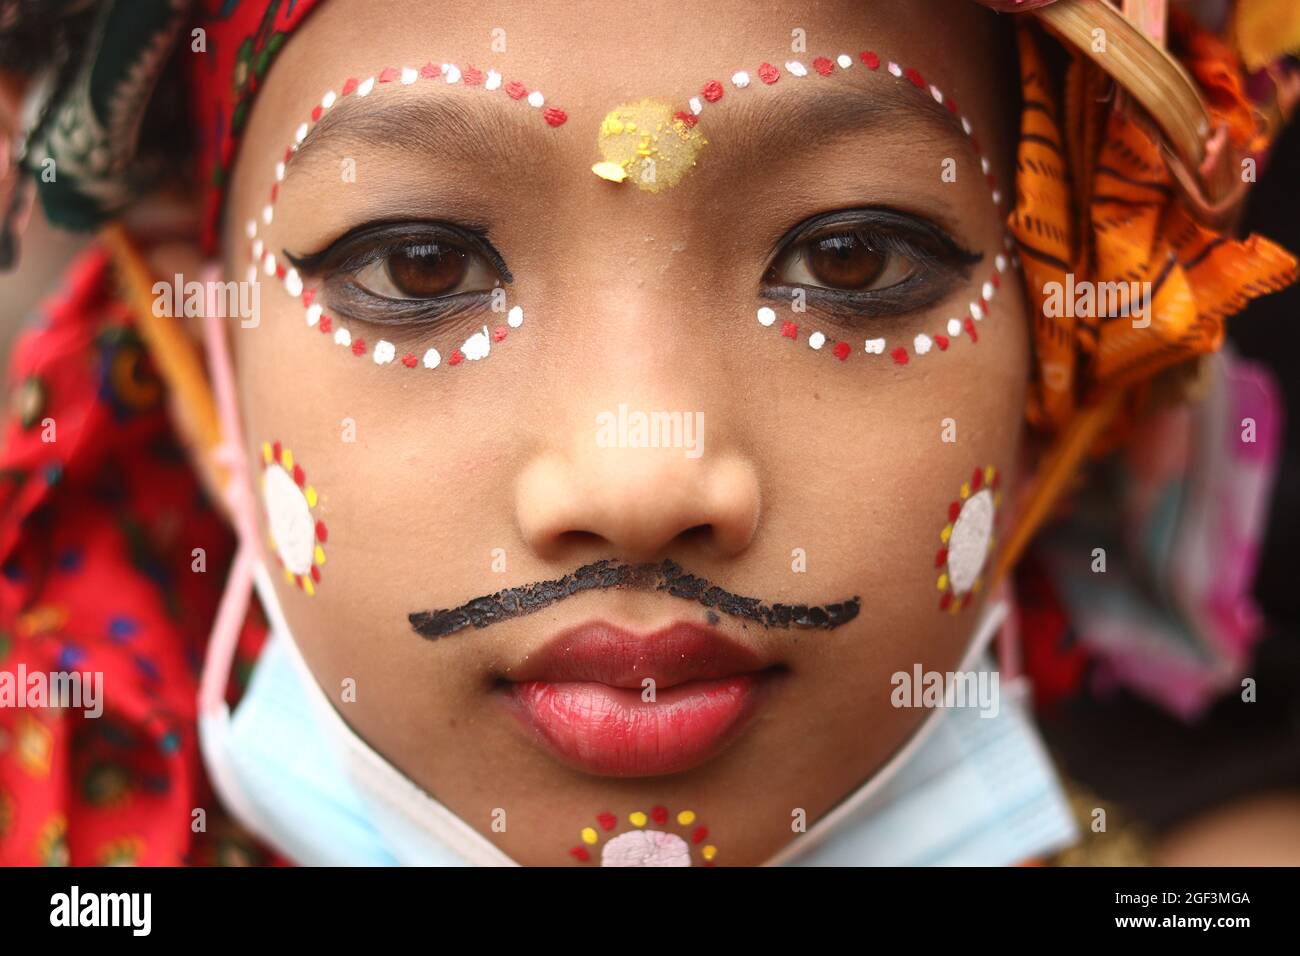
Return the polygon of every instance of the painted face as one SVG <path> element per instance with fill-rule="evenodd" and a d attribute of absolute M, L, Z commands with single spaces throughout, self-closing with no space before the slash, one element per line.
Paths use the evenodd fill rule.
<path fill-rule="evenodd" d="M 287 619 L 318 681 L 346 720 L 399 768 L 520 862 L 620 865 L 754 864 L 772 855 L 874 773 L 927 713 L 890 705 L 893 673 L 955 667 L 983 599 L 1004 490 L 1014 478 L 1028 366 L 1026 316 L 1003 227 L 1012 161 L 1013 61 L 1000 23 L 971 4 L 918 0 L 763 8 L 728 0 L 636 21 L 602 8 L 533 10 L 330 0 L 288 42 L 253 109 L 230 193 L 223 252 L 229 276 L 263 283 L 261 324 L 230 329 L 250 455 L 262 463 L 260 496 Z"/>

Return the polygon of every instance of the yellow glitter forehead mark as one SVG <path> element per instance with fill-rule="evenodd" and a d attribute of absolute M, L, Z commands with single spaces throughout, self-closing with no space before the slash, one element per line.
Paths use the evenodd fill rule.
<path fill-rule="evenodd" d="M 600 178 L 613 182 L 629 181 L 646 191 L 654 193 L 675 186 L 695 166 L 697 154 L 707 141 L 702 134 L 674 116 L 673 107 L 666 101 L 647 98 L 614 108 L 603 119 L 598 135 L 598 147 L 603 160 L 593 165 L 592 170 Z"/>

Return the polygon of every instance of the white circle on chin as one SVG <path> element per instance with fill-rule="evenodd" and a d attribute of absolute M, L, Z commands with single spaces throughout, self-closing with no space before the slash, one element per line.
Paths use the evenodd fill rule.
<path fill-rule="evenodd" d="M 993 526 L 994 506 L 991 492 L 986 487 L 968 499 L 963 506 L 953 527 L 948 546 L 948 574 L 953 593 L 960 595 L 969 591 L 981 572 L 989 549 Z"/>
<path fill-rule="evenodd" d="M 676 834 L 653 830 L 631 830 L 608 841 L 602 849 L 601 867 L 691 867 L 689 847 L 685 840 Z"/>
<path fill-rule="evenodd" d="M 311 572 L 315 539 L 315 525 L 305 496 L 290 474 L 280 464 L 272 464 L 265 469 L 263 487 L 263 501 L 271 534 L 280 557 L 286 568 L 295 574 L 302 575 Z"/>

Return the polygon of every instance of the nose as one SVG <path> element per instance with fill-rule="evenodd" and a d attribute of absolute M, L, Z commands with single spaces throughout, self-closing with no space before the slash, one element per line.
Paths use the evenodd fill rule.
<path fill-rule="evenodd" d="M 529 462 L 521 472 L 517 489 L 517 519 L 527 544 L 540 559 L 562 563 L 610 556 L 629 561 L 644 561 L 666 556 L 732 559 L 749 547 L 759 523 L 760 499 L 758 478 L 753 464 L 738 452 L 724 447 L 711 450 L 706 440 L 697 457 L 683 447 L 644 447 L 635 411 L 599 413 L 590 430 L 577 427 L 563 448 L 552 447 Z M 686 430 L 708 424 L 703 412 L 672 413 L 697 416 Z"/>

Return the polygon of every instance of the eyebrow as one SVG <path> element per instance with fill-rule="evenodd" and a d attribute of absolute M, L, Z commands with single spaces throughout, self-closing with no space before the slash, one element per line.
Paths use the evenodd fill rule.
<path fill-rule="evenodd" d="M 319 155 L 351 149 L 389 149 L 433 156 L 445 161 L 517 168 L 524 161 L 542 162 L 558 154 L 558 141 L 552 132 L 532 122 L 531 110 L 519 110 L 499 99 L 439 95 L 366 98 L 351 96 L 341 100 L 315 124 L 286 165 L 286 182 L 296 170 L 316 162 Z M 710 140 L 709 163 L 752 163 L 760 156 L 784 157 L 814 148 L 830 146 L 870 130 L 912 137 L 929 134 L 930 139 L 957 143 L 974 155 L 974 148 L 956 116 L 930 96 L 899 83 L 883 83 L 871 89 L 841 84 L 822 84 L 813 93 L 795 86 L 765 95 L 733 97 L 725 109 L 712 111 L 702 129 Z"/>
<path fill-rule="evenodd" d="M 974 156 L 975 149 L 957 117 L 930 95 L 900 83 L 874 85 L 871 89 L 840 84 L 824 84 L 811 93 L 798 88 L 768 96 L 736 96 L 725 110 L 711 111 L 709 125 L 699 124 L 710 140 L 711 161 L 753 163 L 757 157 L 781 156 L 835 144 L 868 131 L 892 134 L 895 138 L 925 136 L 932 140 L 957 143 Z"/>
<path fill-rule="evenodd" d="M 315 124 L 286 164 L 286 182 L 294 170 L 314 163 L 319 156 L 350 149 L 391 149 L 437 157 L 440 161 L 516 166 L 531 154 L 542 158 L 556 149 L 556 138 L 550 128 L 537 124 L 536 111 L 502 99 L 440 94 L 436 95 L 374 96 L 365 98 L 350 96 L 340 100 Z"/>

